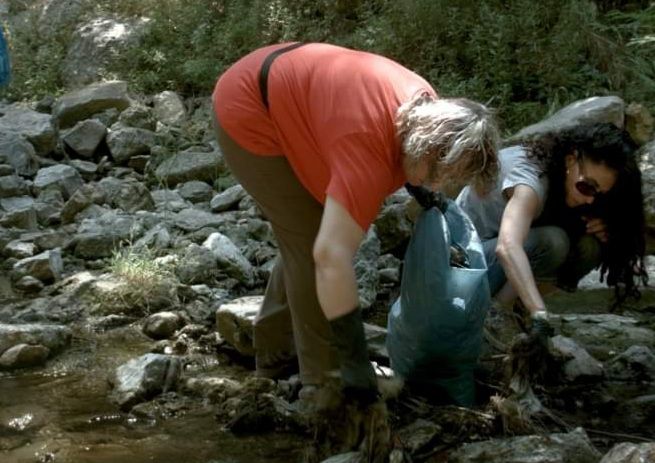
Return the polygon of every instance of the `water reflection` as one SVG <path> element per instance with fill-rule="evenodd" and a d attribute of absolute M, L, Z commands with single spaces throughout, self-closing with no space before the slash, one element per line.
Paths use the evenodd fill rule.
<path fill-rule="evenodd" d="M 140 335 L 136 329 L 124 329 L 97 335 L 77 332 L 72 346 L 41 369 L 0 373 L 0 461 L 4 463 L 50 462 L 101 463 L 179 462 L 200 463 L 257 462 L 287 462 L 300 460 L 297 436 L 276 435 L 236 437 L 220 429 L 215 419 L 213 408 L 199 399 L 186 398 L 172 406 L 152 401 L 133 414 L 121 413 L 108 399 L 110 388 L 107 378 L 117 366 L 148 351 L 152 343 Z M 197 360 L 185 375 L 220 368 L 217 361 L 210 358 Z"/>

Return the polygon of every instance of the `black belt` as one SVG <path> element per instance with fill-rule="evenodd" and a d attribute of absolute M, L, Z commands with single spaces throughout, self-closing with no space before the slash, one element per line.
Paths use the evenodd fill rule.
<path fill-rule="evenodd" d="M 262 65 L 259 76 L 259 84 L 262 101 L 267 110 L 269 109 L 268 94 L 268 76 L 272 63 L 278 56 L 288 51 L 291 51 L 305 44 L 301 42 L 298 42 L 274 51 L 265 58 Z"/>

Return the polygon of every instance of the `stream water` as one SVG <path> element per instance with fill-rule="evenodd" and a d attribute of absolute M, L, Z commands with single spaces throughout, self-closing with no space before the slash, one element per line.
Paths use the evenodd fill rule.
<path fill-rule="evenodd" d="M 186 398 L 156 403 L 144 413 L 122 413 L 109 399 L 111 388 L 107 380 L 118 365 L 152 350 L 152 341 L 144 337 L 136 326 L 127 326 L 98 333 L 78 325 L 74 330 L 73 344 L 41 368 L 0 372 L 0 463 L 63 462 L 67 463 L 142 462 L 174 463 L 181 462 L 195 463 L 282 462 L 300 461 L 305 442 L 295 434 L 270 433 L 236 436 L 221 427 L 214 416 L 215 408 L 199 399 Z M 596 312 L 607 303 L 606 292 L 556 298 L 550 302 L 555 311 Z M 231 377 L 248 375 L 247 369 L 207 355 L 204 374 L 226 374 Z M 631 391 L 630 395 L 655 394 L 652 385 L 638 387 L 641 391 Z M 655 298 L 651 293 L 642 300 L 641 306 L 655 305 Z M 643 435 L 651 435 L 655 429 L 641 429 Z M 578 415 L 581 423 L 585 423 L 585 417 Z"/>
<path fill-rule="evenodd" d="M 161 411 L 168 419 L 122 413 L 109 400 L 110 385 L 107 380 L 109 373 L 122 363 L 149 351 L 150 344 L 131 328 L 123 328 L 92 337 L 75 336 L 72 347 L 49 363 L 45 368 L 12 372 L 0 372 L 0 423 L 5 422 L 2 417 L 11 416 L 12 420 L 0 426 L 0 463 L 52 462 L 81 463 L 127 462 L 190 463 L 284 462 L 297 461 L 302 444 L 296 435 L 262 434 L 250 436 L 235 436 L 221 429 L 215 418 L 212 407 L 200 401 L 189 400 L 176 409 Z"/>

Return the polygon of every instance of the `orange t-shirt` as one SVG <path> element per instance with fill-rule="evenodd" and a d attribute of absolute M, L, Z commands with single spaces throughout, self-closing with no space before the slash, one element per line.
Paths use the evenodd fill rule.
<path fill-rule="evenodd" d="M 398 107 L 417 93 L 426 91 L 434 95 L 434 91 L 424 79 L 397 63 L 381 56 L 331 45 L 314 43 L 307 44 L 279 55 L 270 68 L 268 80 L 269 111 L 263 104 L 259 87 L 259 73 L 263 60 L 272 52 L 289 44 L 279 44 L 258 49 L 231 66 L 218 80 L 213 95 L 214 110 L 222 128 L 243 148 L 257 155 L 282 155 L 286 157 L 299 180 L 318 201 L 324 204 L 327 194 L 338 201 L 365 231 L 373 222 L 385 197 L 400 187 L 406 180 L 402 166 L 400 146 L 395 134 L 394 120 Z"/>

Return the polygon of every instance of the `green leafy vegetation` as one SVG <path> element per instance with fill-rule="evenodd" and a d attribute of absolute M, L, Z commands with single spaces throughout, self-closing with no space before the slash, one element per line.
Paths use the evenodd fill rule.
<path fill-rule="evenodd" d="M 643 102 L 651 111 L 655 108 L 655 6 L 643 1 L 630 2 L 575 0 L 402 0 L 199 0 L 191 2 L 180 0 L 103 0 L 92 3 L 83 14 L 89 16 L 150 17 L 149 27 L 139 46 L 124 52 L 109 72 L 128 80 L 135 91 L 150 93 L 171 89 L 188 96 L 208 96 L 219 74 L 241 56 L 262 45 L 284 41 L 324 41 L 379 53 L 395 59 L 427 78 L 442 95 L 467 97 L 488 103 L 497 109 L 505 131 L 509 132 L 540 119 L 574 100 L 593 95 L 617 94 L 628 101 Z M 8 95 L 17 98 L 34 98 L 61 90 L 58 64 L 65 52 L 65 44 L 72 31 L 61 30 L 54 39 L 42 44 L 30 29 L 11 36 L 16 73 Z"/>

